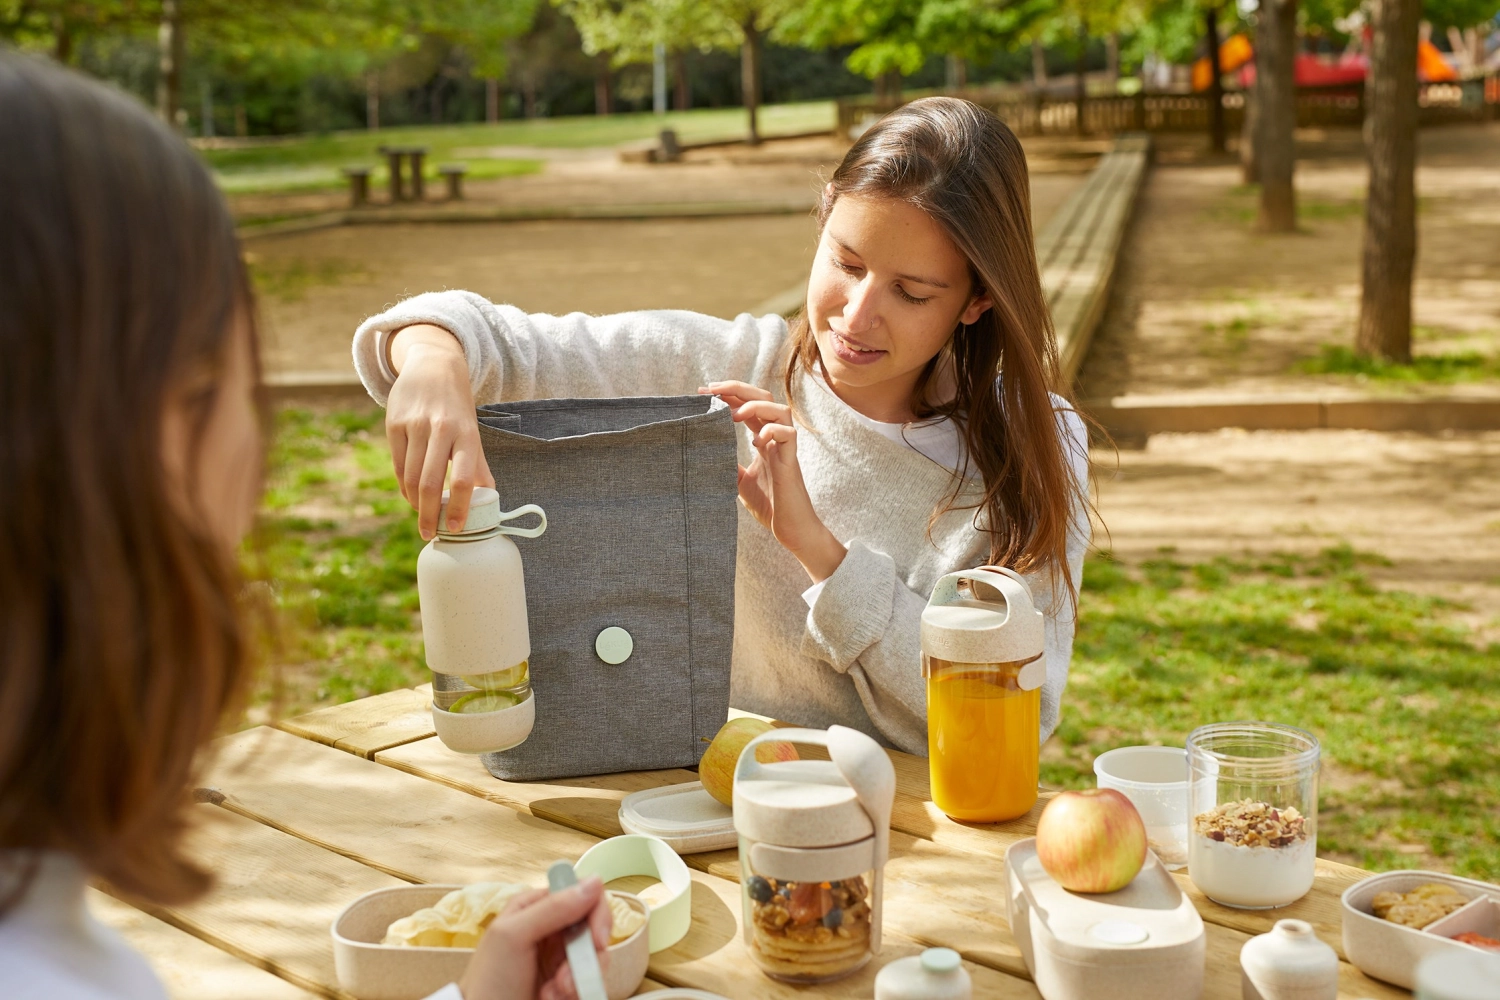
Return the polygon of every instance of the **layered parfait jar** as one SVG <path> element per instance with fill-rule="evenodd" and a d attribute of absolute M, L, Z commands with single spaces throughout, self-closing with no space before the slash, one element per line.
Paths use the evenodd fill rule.
<path fill-rule="evenodd" d="M 1190 828 L 1188 858 L 1188 873 L 1197 887 L 1216 902 L 1236 908 L 1263 909 L 1288 905 L 1309 892 L 1315 877 L 1317 812 L 1320 746 L 1316 737 L 1296 727 L 1262 722 L 1228 722 L 1199 727 L 1188 737 Z"/>

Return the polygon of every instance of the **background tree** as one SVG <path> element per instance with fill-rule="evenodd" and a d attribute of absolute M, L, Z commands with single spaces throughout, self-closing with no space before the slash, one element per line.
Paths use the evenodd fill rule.
<path fill-rule="evenodd" d="M 1257 131 L 1254 137 L 1256 170 L 1261 185 L 1257 227 L 1267 232 L 1291 232 L 1296 230 L 1296 205 L 1294 188 L 1296 103 L 1294 68 L 1296 49 L 1297 0 L 1260 0 L 1255 39 Z"/>
<path fill-rule="evenodd" d="M 1422 0 L 1374 0 L 1371 11 L 1373 32 L 1367 90 L 1365 134 L 1369 179 L 1363 252 L 1361 305 L 1356 338 L 1356 351 L 1406 364 L 1411 360 L 1412 282 L 1416 255 L 1415 170 L 1417 130 L 1417 52 Z"/>

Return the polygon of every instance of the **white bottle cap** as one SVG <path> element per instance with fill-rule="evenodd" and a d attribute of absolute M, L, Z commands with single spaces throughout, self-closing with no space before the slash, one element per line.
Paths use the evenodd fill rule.
<path fill-rule="evenodd" d="M 450 536 L 464 536 L 491 530 L 501 523 L 501 515 L 498 491 L 487 487 L 474 487 L 464 527 L 456 532 L 447 530 L 446 517 L 450 491 L 444 490 L 438 517 L 438 534 Z"/>

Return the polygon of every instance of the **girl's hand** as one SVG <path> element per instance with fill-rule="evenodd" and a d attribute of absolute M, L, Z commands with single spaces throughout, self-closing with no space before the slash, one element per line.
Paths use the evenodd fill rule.
<path fill-rule="evenodd" d="M 593 875 L 572 888 L 553 894 L 542 888 L 516 897 L 488 927 L 458 986 L 465 1000 L 576 1000 L 577 993 L 564 948 L 563 932 L 587 919 L 602 969 L 606 963 L 612 919 L 600 879 Z"/>
<path fill-rule="evenodd" d="M 475 485 L 493 487 L 495 481 L 484 458 L 466 360 L 458 340 L 442 327 L 419 325 L 399 330 L 389 344 L 392 366 L 398 374 L 387 401 L 386 433 L 402 495 L 419 514 L 418 530 L 425 541 L 435 535 L 443 487 L 451 463 L 450 498 L 447 529 L 457 530 L 464 524 Z"/>
<path fill-rule="evenodd" d="M 790 407 L 775 402 L 768 391 L 740 381 L 715 382 L 699 389 L 699 393 L 719 396 L 731 409 L 733 420 L 748 427 L 756 454 L 749 467 L 738 470 L 738 493 L 746 508 L 800 561 L 815 584 L 829 578 L 848 552 L 818 517 L 808 493 L 796 455 L 797 432 Z"/>

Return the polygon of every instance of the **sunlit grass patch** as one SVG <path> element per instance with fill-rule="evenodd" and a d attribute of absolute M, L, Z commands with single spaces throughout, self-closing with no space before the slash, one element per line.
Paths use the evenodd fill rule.
<path fill-rule="evenodd" d="M 1102 554 L 1087 565 L 1072 674 L 1056 739 L 1044 755 L 1043 780 L 1070 788 L 1092 785 L 1092 758 L 1111 747 L 1147 743 L 1180 745 L 1198 724 L 1258 718 L 1303 727 L 1321 738 L 1326 762 L 1319 829 L 1319 853 L 1334 853 L 1375 869 L 1437 864 L 1474 877 L 1500 878 L 1500 742 L 1494 738 L 1500 713 L 1500 645 L 1480 649 L 1451 617 L 1457 606 L 1443 600 L 1376 588 L 1366 574 L 1382 558 L 1339 545 L 1313 557 L 1292 554 L 1185 562 L 1169 552 L 1131 567 Z"/>
<path fill-rule="evenodd" d="M 1481 380 L 1500 376 L 1500 358 L 1475 352 L 1413 355 L 1412 364 L 1401 364 L 1356 353 L 1353 349 L 1340 345 L 1324 345 L 1317 357 L 1303 360 L 1295 364 L 1295 371 L 1306 374 L 1348 375 L 1367 379 L 1397 382 L 1437 382 L 1444 383 Z"/>

